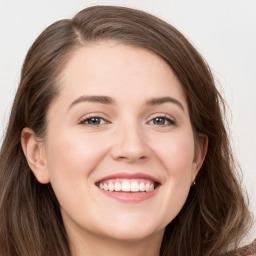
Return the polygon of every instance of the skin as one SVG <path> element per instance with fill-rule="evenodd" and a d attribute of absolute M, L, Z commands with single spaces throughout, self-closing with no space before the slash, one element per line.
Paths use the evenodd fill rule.
<path fill-rule="evenodd" d="M 76 51 L 68 62 L 59 79 L 60 93 L 51 105 L 48 114 L 47 134 L 43 141 L 38 140 L 30 128 L 24 128 L 22 135 L 22 146 L 29 164 L 39 182 L 44 183 L 51 183 L 61 206 L 61 211 L 70 241 L 73 255 L 158 255 L 165 227 L 177 215 L 184 204 L 191 186 L 203 162 L 207 149 L 207 137 L 199 133 L 195 142 L 186 100 L 182 87 L 167 63 L 158 56 L 146 50 L 111 41 L 87 46 Z M 138 202 L 125 202 L 108 197 L 94 184 L 104 177 L 120 172 L 149 174 L 158 180 L 160 185 L 152 198 Z M 84 100 L 84 96 L 109 96 L 115 103 L 108 104 Z M 167 97 L 171 97 L 177 101 L 149 105 L 148 102 L 153 98 Z M 98 117 L 96 124 L 92 124 L 92 117 Z M 161 117 L 158 123 L 156 117 Z"/>

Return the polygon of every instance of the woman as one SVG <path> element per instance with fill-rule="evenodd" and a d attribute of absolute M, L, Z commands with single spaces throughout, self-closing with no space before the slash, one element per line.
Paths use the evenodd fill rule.
<path fill-rule="evenodd" d="M 0 254 L 5 256 L 50 255 L 54 256 L 105 255 L 222 255 L 237 247 L 250 222 L 250 216 L 240 185 L 235 176 L 235 168 L 221 111 L 224 107 L 223 100 L 215 87 L 210 69 L 195 49 L 176 29 L 155 17 L 140 11 L 120 7 L 98 6 L 84 9 L 71 20 L 61 20 L 48 27 L 34 43 L 28 53 L 23 66 L 20 85 L 14 102 L 7 132 L 2 146 L 0 158 L 0 205 Z"/>

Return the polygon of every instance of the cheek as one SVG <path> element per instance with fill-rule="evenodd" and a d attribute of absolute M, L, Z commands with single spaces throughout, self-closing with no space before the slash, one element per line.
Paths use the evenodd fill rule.
<path fill-rule="evenodd" d="M 180 134 L 179 137 L 176 132 L 175 136 L 171 136 L 166 140 L 158 140 L 160 146 L 154 148 L 157 153 L 158 158 L 164 167 L 166 177 L 165 182 L 162 187 L 163 196 L 162 205 L 161 204 L 163 214 L 162 219 L 166 220 L 165 225 L 167 225 L 179 213 L 183 206 L 187 198 L 190 189 L 193 172 L 195 166 L 194 163 L 194 144 L 193 135 L 192 137 L 188 134 Z"/>
<path fill-rule="evenodd" d="M 71 197 L 73 190 L 74 194 L 77 189 L 84 191 L 88 190 L 88 186 L 85 185 L 89 182 L 90 175 L 97 166 L 97 165 L 103 157 L 105 152 L 100 141 L 90 137 L 84 138 L 85 135 L 77 133 L 72 135 L 72 133 L 60 133 L 49 136 L 46 148 L 47 168 L 50 177 L 50 181 L 57 196 L 62 193 L 67 194 L 67 191 L 69 191 Z M 82 188 L 81 188 L 80 188 L 82 183 Z"/>
<path fill-rule="evenodd" d="M 173 134 L 166 138 L 158 138 L 158 142 L 155 147 L 155 151 L 160 161 L 161 161 L 165 168 L 168 176 L 172 177 L 174 179 L 182 179 L 186 176 L 190 174 L 194 167 L 194 142 L 193 135 L 189 133 L 182 132 Z"/>
<path fill-rule="evenodd" d="M 73 135 L 69 130 L 68 134 L 59 132 L 59 133 L 48 137 L 46 150 L 47 158 L 47 167 L 50 177 L 50 181 L 56 196 L 61 206 L 61 209 L 70 216 L 77 216 L 78 219 L 83 219 L 83 214 L 86 215 L 95 208 L 93 204 L 96 201 L 91 180 L 92 176 L 91 174 L 95 169 L 104 155 L 106 151 L 102 146 L 102 140 L 95 140 L 94 136 L 85 136 L 84 134 L 77 132 Z M 81 215 L 80 217 L 78 213 L 78 207 L 81 207 L 80 211 Z M 86 210 L 82 212 L 82 206 L 84 206 Z"/>
<path fill-rule="evenodd" d="M 162 157 L 162 161 L 164 164 L 167 171 L 168 178 L 169 184 L 169 191 L 170 195 L 176 195 L 176 198 L 185 198 L 189 190 L 191 184 L 192 174 L 193 176 L 195 166 L 194 161 L 194 141 L 191 136 L 178 136 L 172 140 L 172 143 L 166 145 L 166 150 L 161 152 Z"/>
<path fill-rule="evenodd" d="M 53 136 L 50 139 L 49 137 L 46 149 L 47 157 L 47 163 L 49 168 L 53 170 L 53 172 L 58 172 L 61 167 L 61 173 L 65 172 L 69 172 L 72 168 L 72 174 L 74 174 L 74 170 L 76 170 L 76 173 L 83 172 L 83 174 L 86 169 L 89 172 L 97 162 L 101 157 L 102 144 L 100 140 L 96 140 L 89 136 L 86 138 L 81 134 L 76 134 L 73 136 L 69 133 L 64 133 Z"/>

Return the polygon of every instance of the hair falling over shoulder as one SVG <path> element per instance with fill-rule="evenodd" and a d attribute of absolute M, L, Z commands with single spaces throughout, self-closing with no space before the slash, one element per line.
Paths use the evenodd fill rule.
<path fill-rule="evenodd" d="M 208 153 L 196 181 L 196 185 L 191 187 L 186 203 L 178 215 L 166 228 L 161 248 L 161 256 L 173 255 L 178 256 L 214 256 L 221 255 L 231 249 L 236 249 L 240 240 L 248 229 L 250 221 L 250 215 L 237 172 L 224 123 L 225 104 L 215 85 L 211 72 L 205 61 L 184 36 L 173 27 L 165 22 L 147 13 L 129 8 L 108 6 L 96 6 L 82 10 L 73 19 L 61 20 L 47 27 L 33 44 L 28 52 L 22 69 L 20 82 L 13 105 L 6 133 L 0 153 L 0 256 L 71 256 L 69 241 L 63 223 L 58 202 L 50 184 L 41 184 L 36 180 L 29 167 L 23 153 L 21 145 L 21 132 L 24 127 L 30 127 L 38 137 L 44 138 L 47 128 L 46 116 L 49 106 L 58 94 L 58 78 L 60 74 L 72 53 L 77 49 L 100 40 L 115 40 L 126 44 L 144 48 L 154 52 L 165 60 L 181 82 L 186 96 L 189 108 L 191 121 L 195 134 L 200 133 L 206 134 L 209 138 Z"/>

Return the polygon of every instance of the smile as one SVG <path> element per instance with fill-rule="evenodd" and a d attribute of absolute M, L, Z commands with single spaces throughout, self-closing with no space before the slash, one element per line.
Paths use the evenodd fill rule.
<path fill-rule="evenodd" d="M 99 183 L 99 188 L 103 190 L 113 192 L 111 191 L 120 192 L 118 191 L 127 192 L 149 192 L 153 190 L 154 190 L 155 186 L 153 182 L 152 181 L 144 180 L 135 180 L 119 179 L 113 180 L 114 179 L 102 182 Z"/>
<path fill-rule="evenodd" d="M 95 184 L 103 194 L 114 199 L 124 202 L 140 202 L 153 197 L 157 192 L 160 185 L 159 181 L 149 175 L 137 173 L 120 173 L 111 175 L 98 180 Z"/>

